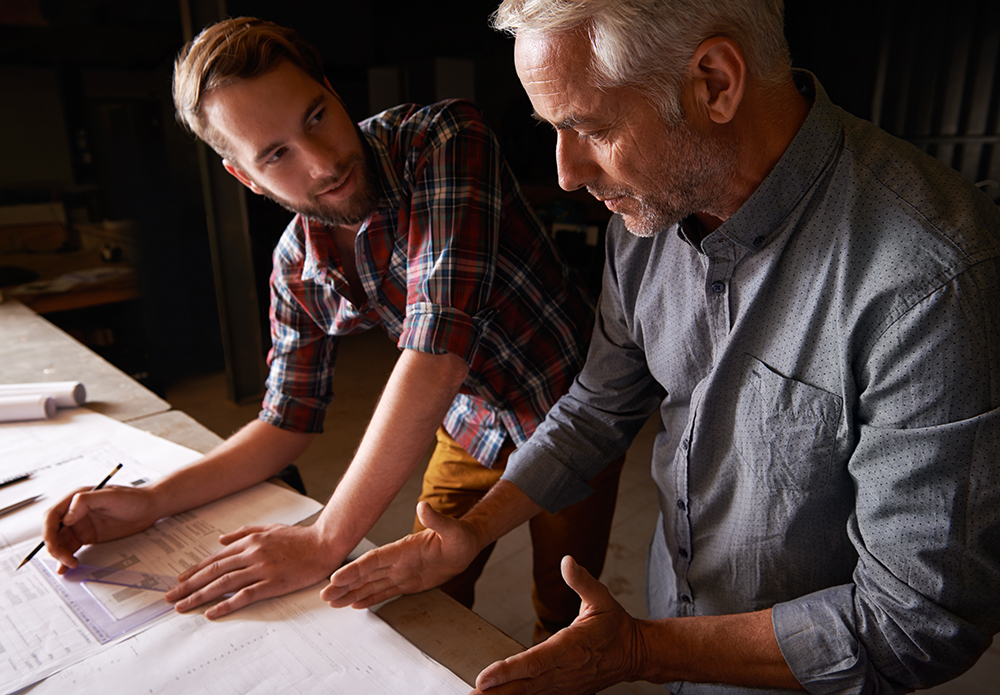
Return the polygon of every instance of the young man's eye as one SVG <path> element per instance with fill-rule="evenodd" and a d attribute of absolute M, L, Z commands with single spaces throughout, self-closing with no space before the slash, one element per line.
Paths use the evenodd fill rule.
<path fill-rule="evenodd" d="M 283 157 L 286 152 L 286 148 L 283 147 L 276 150 L 269 156 L 265 162 L 266 164 L 270 164 L 275 163 Z"/>
<path fill-rule="evenodd" d="M 321 108 L 316 111 L 313 115 L 311 122 L 315 124 L 320 122 L 324 119 L 325 115 L 325 108 Z"/>

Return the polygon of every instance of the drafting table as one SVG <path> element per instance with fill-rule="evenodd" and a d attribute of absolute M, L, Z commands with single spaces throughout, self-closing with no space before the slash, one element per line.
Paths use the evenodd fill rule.
<path fill-rule="evenodd" d="M 183 412 L 172 410 L 169 404 L 21 303 L 9 300 L 0 304 L 0 383 L 80 380 L 87 388 L 87 408 L 202 453 L 207 452 L 223 440 Z M 492 662 L 523 650 L 520 644 L 437 589 L 421 594 L 401 597 L 382 606 L 378 611 L 379 616 L 421 650 L 471 684 L 480 671 Z"/>

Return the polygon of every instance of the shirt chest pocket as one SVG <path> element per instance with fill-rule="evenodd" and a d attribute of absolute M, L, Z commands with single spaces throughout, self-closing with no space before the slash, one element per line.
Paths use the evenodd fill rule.
<path fill-rule="evenodd" d="M 747 354 L 745 361 L 743 378 L 736 408 L 735 446 L 741 460 L 765 488 L 807 491 L 829 484 L 834 475 L 833 460 L 837 430 L 843 406 L 841 397 L 801 382 L 781 376 L 759 360 Z"/>

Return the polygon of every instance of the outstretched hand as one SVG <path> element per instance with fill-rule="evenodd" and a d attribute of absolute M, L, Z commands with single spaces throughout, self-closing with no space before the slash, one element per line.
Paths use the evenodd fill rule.
<path fill-rule="evenodd" d="M 353 562 L 336 571 L 330 578 L 330 584 L 322 590 L 321 597 L 333 607 L 365 608 L 402 594 L 415 593 L 435 587 L 455 576 L 467 567 L 481 550 L 481 544 L 476 534 L 468 523 L 445 516 L 435 511 L 424 501 L 417 505 L 417 515 L 425 530 L 412 534 L 385 546 L 369 551 Z"/>
<path fill-rule="evenodd" d="M 224 598 L 205 612 L 206 618 L 217 619 L 257 601 L 290 593 L 322 581 L 344 558 L 331 555 L 324 544 L 320 531 L 314 526 L 299 527 L 275 524 L 264 526 L 246 526 L 218 538 L 225 548 L 182 573 L 178 578 L 178 584 L 166 594 L 166 599 L 175 602 L 175 609 L 183 612 L 217 599 Z"/>
<path fill-rule="evenodd" d="M 489 666 L 478 677 L 473 695 L 587 694 L 602 690 L 616 683 L 636 679 L 643 659 L 643 645 L 636 620 L 612 597 L 608 589 L 567 555 L 561 565 L 563 577 L 569 586 L 580 595 L 582 602 L 579 615 L 573 623 L 537 646 Z"/>

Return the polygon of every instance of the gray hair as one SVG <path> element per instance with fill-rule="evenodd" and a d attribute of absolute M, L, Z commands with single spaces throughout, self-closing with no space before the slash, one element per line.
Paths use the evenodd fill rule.
<path fill-rule="evenodd" d="M 627 86 L 643 91 L 665 119 L 675 121 L 682 116 L 678 95 L 685 79 L 688 61 L 701 43 L 714 36 L 725 36 L 737 43 L 743 51 L 750 74 L 763 89 L 775 88 L 790 81 L 791 60 L 783 30 L 783 0 L 504 0 L 491 17 L 493 28 L 515 36 L 520 32 L 555 33 L 582 31 L 589 38 L 592 52 L 591 70 L 595 85 L 600 88 Z"/>

